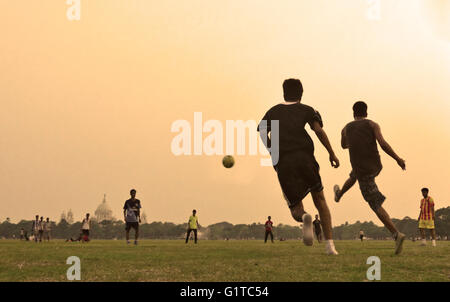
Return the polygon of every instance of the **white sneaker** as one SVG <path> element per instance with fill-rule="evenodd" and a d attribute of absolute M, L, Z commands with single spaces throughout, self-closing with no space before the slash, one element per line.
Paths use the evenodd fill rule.
<path fill-rule="evenodd" d="M 434 240 L 432 240 L 432 246 L 435 247 L 436 247 L 436 241 Z"/>
<path fill-rule="evenodd" d="M 422 246 L 426 246 L 426 240 L 422 240 L 420 245 Z"/>
<path fill-rule="evenodd" d="M 334 246 L 330 248 L 328 246 L 326 249 L 326 254 L 329 255 L 339 255 L 339 254 L 336 250 Z"/>
<path fill-rule="evenodd" d="M 303 222 L 303 229 L 302 227 L 303 235 L 303 243 L 308 246 L 312 246 L 314 237 L 313 238 L 313 233 L 312 218 L 310 214 L 305 213 L 302 218 Z"/>
<path fill-rule="evenodd" d="M 335 196 L 334 194 L 334 198 L 335 202 L 339 202 L 340 201 L 340 197 L 338 195 L 339 191 L 340 193 L 340 189 L 339 185 L 335 184 L 337 185 L 334 185 L 333 189 Z"/>

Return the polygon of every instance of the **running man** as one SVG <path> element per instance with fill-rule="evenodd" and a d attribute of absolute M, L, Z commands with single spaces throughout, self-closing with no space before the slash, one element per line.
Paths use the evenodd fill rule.
<path fill-rule="evenodd" d="M 87 213 L 85 218 L 83 219 L 81 228 L 81 232 L 80 241 L 84 242 L 88 242 L 91 240 L 89 239 L 90 233 L 90 224 L 91 222 L 89 213 Z"/>
<path fill-rule="evenodd" d="M 124 212 L 124 218 L 126 225 L 126 241 L 128 245 L 130 243 L 129 238 L 129 232 L 132 227 L 135 231 L 135 239 L 134 244 L 137 245 L 139 236 L 139 223 L 141 222 L 140 211 L 141 207 L 141 203 L 139 199 L 136 199 L 136 189 L 131 189 L 130 194 L 131 198 L 126 201 L 123 208 Z"/>
<path fill-rule="evenodd" d="M 317 239 L 319 243 L 321 243 L 322 237 L 322 232 L 321 223 L 319 219 L 319 215 L 315 215 L 315 220 L 313 222 L 314 231 Z"/>
<path fill-rule="evenodd" d="M 352 167 L 351 178 L 354 177 L 359 183 L 360 189 L 364 198 L 380 220 L 391 233 L 396 243 L 395 250 L 395 254 L 401 253 L 405 235 L 400 232 L 393 223 L 389 215 L 382 206 L 386 198 L 379 190 L 375 182 L 375 177 L 377 177 L 382 169 L 381 159 L 378 151 L 377 142 L 386 153 L 392 157 L 403 170 L 406 170 L 405 161 L 398 156 L 391 147 L 384 139 L 378 124 L 371 120 L 367 119 L 367 104 L 363 102 L 356 102 L 353 107 L 354 120 L 346 125 L 342 131 L 342 135 L 341 144 L 344 149 L 349 149 L 351 163 Z M 335 186 L 335 194 L 342 196 L 338 186 Z"/>
<path fill-rule="evenodd" d="M 192 231 L 194 234 L 195 244 L 197 244 L 197 231 L 199 223 L 198 222 L 198 216 L 196 216 L 196 210 L 194 209 L 192 213 L 192 216 L 189 217 L 188 223 L 188 227 L 186 239 L 185 243 L 187 244 L 191 233 Z"/>
<path fill-rule="evenodd" d="M 332 226 L 331 215 L 324 195 L 322 183 L 319 171 L 319 165 L 314 156 L 314 143 L 305 128 L 306 124 L 310 126 L 328 152 L 331 165 L 335 168 L 339 167 L 339 161 L 334 152 L 323 128 L 323 124 L 320 114 L 312 107 L 302 104 L 303 86 L 299 79 L 288 79 L 283 83 L 284 97 L 285 102 L 274 106 L 265 114 L 258 127 L 262 141 L 271 154 L 273 164 L 283 193 L 293 218 L 298 222 L 303 222 L 303 243 L 309 246 L 313 244 L 312 216 L 305 212 L 302 200 L 310 193 L 321 218 L 326 243 L 326 254 L 337 255 L 332 237 Z"/>
<path fill-rule="evenodd" d="M 32 233 L 34 237 L 34 241 L 37 242 L 38 242 L 39 232 L 39 223 L 40 225 L 39 219 L 39 215 L 37 215 L 36 214 L 35 219 L 33 222 L 31 233 Z"/>
<path fill-rule="evenodd" d="M 419 221 L 419 227 L 422 240 L 421 245 L 426 245 L 426 234 L 425 230 L 429 230 L 431 234 L 432 238 L 432 246 L 435 247 L 436 245 L 436 240 L 435 225 L 434 221 L 435 219 L 435 215 L 434 200 L 429 195 L 429 188 L 424 188 L 420 191 L 422 191 L 423 198 L 420 205 L 420 214 L 418 219 Z"/>
<path fill-rule="evenodd" d="M 264 244 L 265 242 L 266 244 L 269 234 L 271 238 L 271 242 L 274 243 L 274 239 L 272 230 L 273 228 L 273 222 L 271 220 L 271 216 L 268 216 L 268 219 L 265 224 L 265 237 Z"/>

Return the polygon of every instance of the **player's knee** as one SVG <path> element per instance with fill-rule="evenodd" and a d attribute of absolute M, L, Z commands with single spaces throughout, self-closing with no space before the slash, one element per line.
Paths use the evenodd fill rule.
<path fill-rule="evenodd" d="M 291 211 L 291 214 L 295 221 L 296 220 L 298 222 L 303 222 L 302 219 L 302 217 L 303 215 L 297 212 L 295 212 Z"/>

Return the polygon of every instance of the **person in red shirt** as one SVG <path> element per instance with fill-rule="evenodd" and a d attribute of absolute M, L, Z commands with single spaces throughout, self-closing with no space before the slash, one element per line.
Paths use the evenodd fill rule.
<path fill-rule="evenodd" d="M 266 244 L 269 235 L 271 236 L 271 240 L 273 244 L 274 242 L 272 230 L 273 228 L 273 222 L 271 220 L 271 216 L 268 216 L 268 219 L 265 224 L 265 241 L 264 241 Z"/>
<path fill-rule="evenodd" d="M 420 207 L 421 211 L 418 219 L 419 221 L 419 227 L 422 239 L 421 245 L 426 245 L 426 235 L 425 230 L 429 229 L 432 237 L 432 245 L 436 247 L 436 240 L 435 225 L 434 221 L 435 219 L 434 200 L 428 195 L 429 189 L 424 187 L 422 190 L 423 199 L 421 201 Z"/>

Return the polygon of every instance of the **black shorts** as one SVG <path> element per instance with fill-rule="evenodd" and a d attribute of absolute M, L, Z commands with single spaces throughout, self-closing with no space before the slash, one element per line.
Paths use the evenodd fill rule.
<path fill-rule="evenodd" d="M 89 236 L 89 230 L 85 229 L 83 229 L 82 232 L 83 235 Z"/>
<path fill-rule="evenodd" d="M 126 222 L 126 225 L 125 230 L 128 231 L 132 228 L 137 231 L 139 228 L 139 223 L 137 222 Z"/>
<path fill-rule="evenodd" d="M 319 171 L 320 167 L 313 155 L 309 155 L 301 152 L 299 153 L 294 153 L 283 156 L 275 168 L 277 172 L 279 181 L 285 198 L 289 207 L 291 208 L 297 205 L 311 192 L 321 192 L 323 188 Z"/>

